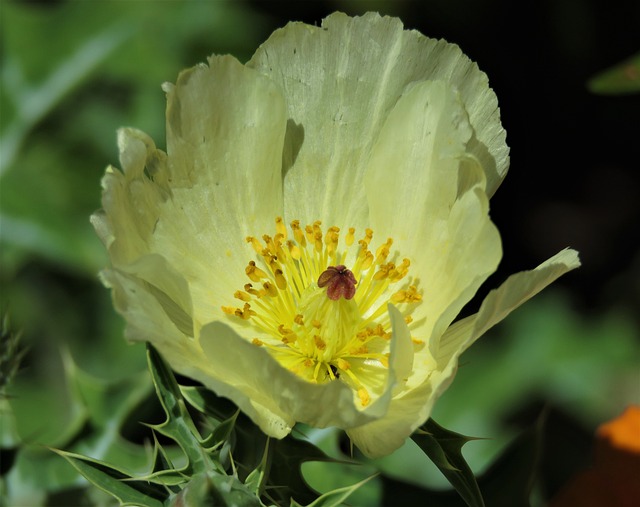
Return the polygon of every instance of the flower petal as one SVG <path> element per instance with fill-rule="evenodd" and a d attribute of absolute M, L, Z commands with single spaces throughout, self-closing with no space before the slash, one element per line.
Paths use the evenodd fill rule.
<path fill-rule="evenodd" d="M 418 277 L 424 300 L 411 312 L 415 322 L 413 331 L 426 341 L 431 335 L 439 337 L 488 276 L 495 271 L 501 257 L 500 235 L 488 216 L 488 200 L 484 192 L 485 178 L 475 159 L 469 156 L 466 145 L 472 136 L 472 130 L 457 92 L 442 81 L 425 81 L 414 85 L 401 97 L 387 119 L 372 154 L 365 184 L 368 196 L 372 228 L 381 234 L 392 237 L 400 255 L 411 260 L 411 275 Z"/>
<path fill-rule="evenodd" d="M 267 233 L 273 228 L 275 217 L 282 214 L 282 149 L 286 123 L 284 100 L 275 86 L 268 79 L 227 56 L 209 58 L 209 65 L 201 65 L 182 72 L 175 85 L 164 85 L 168 95 L 167 116 L 168 161 L 171 177 L 171 198 L 164 202 L 154 226 L 149 249 L 160 253 L 174 266 L 179 266 L 191 286 L 195 315 L 202 322 L 221 316 L 221 306 L 228 303 L 243 276 L 246 263 L 254 254 L 245 242 L 246 236 Z"/>
<path fill-rule="evenodd" d="M 98 234 L 108 250 L 113 264 L 126 264 L 149 252 L 149 240 L 160 211 L 161 203 L 168 197 L 166 158 L 166 154 L 156 148 L 151 138 L 139 130 L 126 128 L 118 130 L 118 144 L 123 172 L 109 166 L 102 181 L 103 193 L 102 200 L 103 210 L 92 215 L 91 220 Z"/>
<path fill-rule="evenodd" d="M 471 151 L 479 160 L 486 174 L 488 193 L 492 193 L 506 173 L 508 166 L 508 149 L 505 143 L 505 133 L 500 123 L 496 96 L 488 86 L 487 77 L 455 45 L 427 38 L 415 31 L 405 31 L 400 20 L 369 13 L 362 17 L 350 18 L 339 12 L 324 19 L 321 28 L 293 22 L 274 33 L 258 50 L 248 65 L 270 76 L 286 96 L 290 120 L 288 136 L 289 169 L 285 177 L 285 213 L 308 224 L 320 218 L 328 225 L 367 227 L 367 201 L 361 187 L 370 150 L 387 115 L 409 83 L 430 79 L 446 80 L 459 91 L 475 130 Z"/>
<path fill-rule="evenodd" d="M 431 382 L 426 381 L 412 389 L 406 389 L 398 396 L 393 397 L 385 416 L 355 428 L 348 429 L 347 434 L 356 446 L 368 457 L 374 458 L 386 455 L 399 448 L 415 429 L 427 419 L 435 400 L 431 395 L 432 391 L 432 386 Z M 403 336 L 411 348 L 411 341 L 408 329 L 400 312 L 393 306 L 389 304 L 389 313 L 392 324 L 394 337 Z M 400 366 L 402 359 L 397 363 L 399 383 L 396 391 L 404 386 L 407 373 L 410 369 L 410 364 L 408 370 Z M 431 374 L 434 378 L 443 374 L 433 369 Z M 402 353 L 397 355 L 402 358 Z"/>
<path fill-rule="evenodd" d="M 454 360 L 475 341 L 488 330 L 507 316 L 515 309 L 524 303 L 562 275 L 580 266 L 578 254 L 575 250 L 565 249 L 532 270 L 522 272 L 512 275 L 498 288 L 491 291 L 482 303 L 479 312 L 452 325 L 443 336 L 436 352 L 436 358 L 440 364 Z"/>
<path fill-rule="evenodd" d="M 303 422 L 316 427 L 336 426 L 344 428 L 359 425 L 379 417 L 386 413 L 394 382 L 389 382 L 384 394 L 364 410 L 357 408 L 354 399 L 354 391 L 344 383 L 337 381 L 321 384 L 313 384 L 288 371 L 265 350 L 240 337 L 228 326 L 220 322 L 214 322 L 203 327 L 200 337 L 204 358 L 198 363 L 180 372 L 200 381 L 219 395 L 229 398 L 270 436 L 281 438 L 288 434 L 295 422 Z"/>

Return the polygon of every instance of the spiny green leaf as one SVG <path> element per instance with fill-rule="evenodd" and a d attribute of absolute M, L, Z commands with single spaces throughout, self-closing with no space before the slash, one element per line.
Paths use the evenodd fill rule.
<path fill-rule="evenodd" d="M 172 463 L 170 459 L 167 455 L 164 449 L 160 444 L 157 439 L 155 432 L 153 433 L 154 443 L 154 450 L 152 472 L 156 472 L 165 470 L 169 470 L 174 468 Z"/>
<path fill-rule="evenodd" d="M 343 505 L 349 496 L 363 485 L 378 475 L 377 473 L 353 485 L 337 489 L 326 493 L 317 498 L 315 501 L 307 505 L 307 507 L 337 507 Z M 303 506 L 292 499 L 291 502 L 291 507 L 301 507 Z"/>
<path fill-rule="evenodd" d="M 261 507 L 262 505 L 258 497 L 252 493 L 240 482 L 234 476 L 226 476 L 210 472 L 195 475 L 185 488 L 167 503 L 167 507 L 215 506 L 224 507 Z"/>
<path fill-rule="evenodd" d="M 463 445 L 474 438 L 464 436 L 441 427 L 430 418 L 422 427 L 413 434 L 412 438 L 440 470 L 458 493 L 470 507 L 484 507 L 484 501 L 474 475 L 464 458 L 461 451 Z"/>
<path fill-rule="evenodd" d="M 67 460 L 81 474 L 92 484 L 118 499 L 122 504 L 130 504 L 145 507 L 161 507 L 168 494 L 164 488 L 142 481 L 132 479 L 130 475 L 103 462 L 73 453 L 52 449 L 55 452 Z"/>
<path fill-rule="evenodd" d="M 199 411 L 220 422 L 229 419 L 238 409 L 229 401 L 217 396 L 211 391 L 201 386 L 180 386 L 180 390 L 182 395 L 187 402 Z"/>
<path fill-rule="evenodd" d="M 149 425 L 154 429 L 162 434 L 175 440 L 185 452 L 189 461 L 188 471 L 195 474 L 213 470 L 222 471 L 220 465 L 213 461 L 201 444 L 202 440 L 187 410 L 179 388 L 171 371 L 160 355 L 152 346 L 148 344 L 147 349 L 149 366 L 156 391 L 167 416 L 167 420 L 159 425 Z"/>
<path fill-rule="evenodd" d="M 142 476 L 136 476 L 134 480 L 144 481 L 167 487 L 170 492 L 175 493 L 179 492 L 181 488 L 176 486 L 182 485 L 188 482 L 190 478 L 187 474 L 179 470 L 172 469 L 170 470 L 163 470 Z"/>
<path fill-rule="evenodd" d="M 228 440 L 235 426 L 237 418 L 239 412 L 238 411 L 231 417 L 217 425 L 209 436 L 202 442 L 202 446 L 207 449 L 213 449 L 218 447 L 223 443 Z"/>
<path fill-rule="evenodd" d="M 340 461 L 332 459 L 314 445 L 309 442 L 290 437 L 280 440 L 273 440 L 270 447 L 271 465 L 269 470 L 266 494 L 275 499 L 278 505 L 285 505 L 294 499 L 305 504 L 313 502 L 318 497 L 318 493 L 308 485 L 303 476 L 301 467 L 304 462 L 311 461 Z"/>
<path fill-rule="evenodd" d="M 256 495 L 260 496 L 264 487 L 270 465 L 270 460 L 269 447 L 270 439 L 267 440 L 262 460 L 258 466 L 248 475 L 245 481 L 245 486 Z"/>

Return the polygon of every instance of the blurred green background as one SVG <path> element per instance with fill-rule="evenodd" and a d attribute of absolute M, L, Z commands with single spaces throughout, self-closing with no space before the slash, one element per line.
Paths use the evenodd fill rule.
<path fill-rule="evenodd" d="M 116 128 L 130 125 L 149 133 L 161 148 L 164 144 L 164 95 L 159 85 L 213 53 L 231 53 L 244 62 L 274 29 L 293 19 L 315 24 L 335 9 L 355 15 L 370 10 L 401 17 L 407 27 L 457 43 L 487 73 L 498 97 L 511 151 L 511 172 L 492 202 L 492 216 L 504 237 L 504 262 L 466 311 L 476 309 L 481 297 L 515 271 L 533 267 L 567 245 L 580 250 L 583 265 L 515 313 L 466 353 L 456 381 L 439 403 L 433 416 L 440 424 L 464 434 L 489 438 L 468 444 L 464 451 L 473 469 L 480 475 L 508 442 L 545 412 L 544 445 L 534 503 L 551 498 L 571 475 L 589 464 L 591 437 L 597 425 L 619 414 L 628 403 L 640 403 L 640 166 L 637 155 L 640 111 L 640 94 L 593 93 L 586 85 L 591 77 L 640 50 L 640 2 L 579 0 L 531 2 L 522 16 L 519 7 L 505 0 L 361 1 L 267 2 L 257 1 L 3 1 L 0 5 L 1 38 L 0 99 L 0 305 L 11 317 L 11 329 L 21 330 L 25 359 L 0 400 L 0 505 L 110 505 L 110 499 L 95 490 L 85 491 L 83 480 L 46 445 L 145 468 L 144 434 L 136 422 L 153 419 L 157 406 L 152 400 L 143 347 L 130 345 L 122 339 L 123 323 L 113 310 L 107 293 L 96 276 L 107 258 L 87 219 L 100 205 L 100 180 L 107 163 L 117 165 Z M 399 481 L 437 488 L 447 485 L 411 441 L 395 454 L 363 469 L 314 464 L 306 467 L 311 484 L 322 490 L 356 482 L 378 467 Z M 354 505 L 384 505 L 381 481 L 372 481 L 353 500 Z M 306 429 L 307 436 L 337 454 L 344 440 L 335 432 Z M 11 366 L 4 337 L 1 362 L 3 382 Z"/>

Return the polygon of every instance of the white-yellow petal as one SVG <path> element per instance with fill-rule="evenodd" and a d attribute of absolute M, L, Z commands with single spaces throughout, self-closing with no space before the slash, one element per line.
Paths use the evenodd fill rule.
<path fill-rule="evenodd" d="M 453 324 L 442 337 L 434 354 L 439 363 L 448 362 L 459 355 L 484 333 L 507 316 L 515 309 L 524 303 L 562 275 L 580 266 L 578 254 L 575 250 L 565 249 L 538 266 L 533 270 L 517 273 L 511 276 L 498 288 L 491 291 L 486 297 L 477 313 Z"/>
<path fill-rule="evenodd" d="M 258 50 L 248 65 L 270 76 L 280 87 L 286 98 L 290 118 L 285 181 L 285 209 L 304 222 L 321 219 L 330 224 L 353 226 L 360 229 L 368 226 L 366 218 L 367 202 L 361 189 L 369 153 L 389 112 L 410 83 L 425 80 L 444 80 L 459 91 L 475 130 L 471 151 L 481 162 L 487 176 L 489 193 L 496 189 L 508 167 L 508 148 L 505 143 L 505 133 L 500 123 L 497 101 L 485 75 L 455 45 L 425 37 L 417 32 L 404 30 L 400 20 L 369 13 L 361 17 L 350 18 L 339 12 L 324 19 L 321 28 L 293 22 L 274 33 Z"/>
<path fill-rule="evenodd" d="M 485 194 L 485 179 L 477 161 L 468 151 L 468 143 L 473 133 L 458 92 L 442 81 L 427 81 L 415 84 L 401 97 L 387 119 L 372 153 L 365 183 L 369 201 L 371 226 L 384 237 L 392 236 L 401 256 L 407 256 L 411 261 L 411 274 L 418 277 L 423 296 L 413 315 L 416 325 L 415 332 L 420 339 L 427 340 L 431 336 L 440 336 L 486 278 L 495 271 L 501 257 L 500 235 L 488 216 L 488 199 Z"/>

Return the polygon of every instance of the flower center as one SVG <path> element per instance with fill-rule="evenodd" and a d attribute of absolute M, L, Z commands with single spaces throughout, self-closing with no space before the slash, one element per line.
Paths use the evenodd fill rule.
<path fill-rule="evenodd" d="M 303 229 L 297 219 L 290 224 L 292 238 L 288 235 L 282 219 L 277 217 L 275 236 L 264 235 L 261 241 L 254 237 L 247 237 L 257 256 L 247 264 L 245 272 L 250 281 L 233 295 L 243 303 L 241 307 L 222 307 L 224 312 L 234 318 L 243 320 L 255 330 L 257 335 L 252 341 L 256 346 L 263 346 L 285 367 L 308 381 L 319 383 L 340 379 L 355 390 L 362 405 L 367 406 L 373 397 L 381 393 L 388 373 L 391 327 L 387 306 L 389 302 L 397 305 L 408 325 L 412 322 L 411 309 L 423 299 L 416 286 L 405 281 L 411 264 L 407 258 L 396 264 L 397 253 L 391 254 L 392 238 L 388 239 L 373 252 L 369 249 L 374 232 L 367 228 L 362 239 L 355 243 L 355 228 L 350 228 L 344 238 L 340 238 L 340 229 L 332 225 L 324 234 L 319 220 Z"/>

